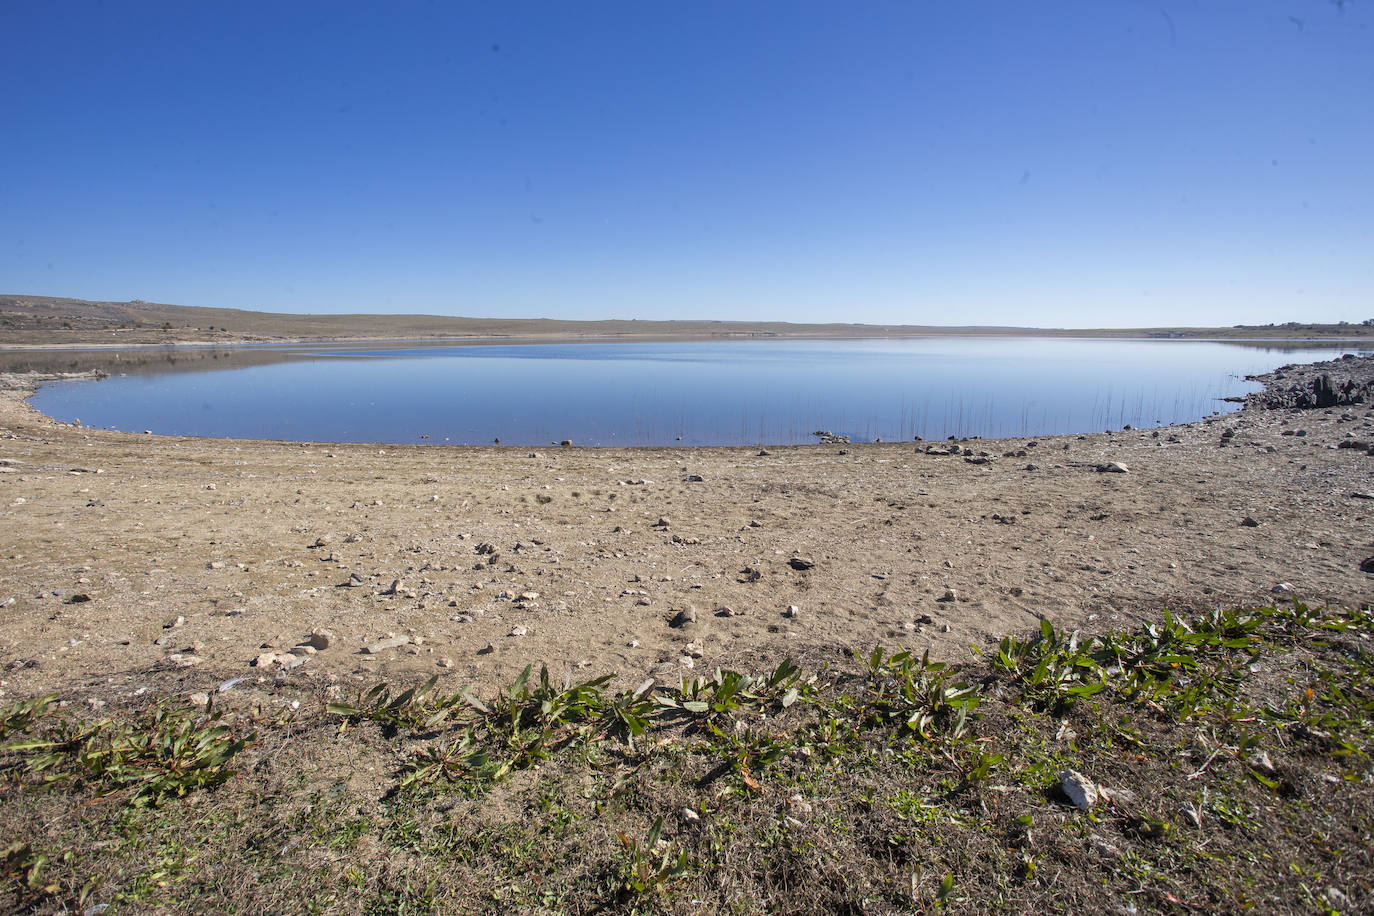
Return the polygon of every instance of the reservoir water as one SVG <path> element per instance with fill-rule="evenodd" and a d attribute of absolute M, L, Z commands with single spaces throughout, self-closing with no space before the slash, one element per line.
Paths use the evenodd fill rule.
<path fill-rule="evenodd" d="M 1258 389 L 1243 378 L 1288 363 L 1330 359 L 1347 352 L 1369 353 L 1369 347 L 1330 345 L 1296 350 L 1290 345 L 1151 340 L 944 337 L 870 340 L 751 340 L 633 343 L 307 345 L 210 350 L 104 352 L 109 378 L 45 384 L 32 401 L 46 415 L 91 426 L 182 435 L 312 441 L 544 445 L 568 439 L 579 445 L 746 445 L 814 442 L 817 430 L 850 436 L 856 441 L 1051 435 L 1187 422 L 1239 406 L 1222 400 Z"/>

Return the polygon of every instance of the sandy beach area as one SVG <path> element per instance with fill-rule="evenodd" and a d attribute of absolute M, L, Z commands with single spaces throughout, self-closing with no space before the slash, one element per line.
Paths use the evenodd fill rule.
<path fill-rule="evenodd" d="M 1354 608 L 1374 601 L 1374 575 L 1360 568 L 1374 550 L 1374 408 L 1369 400 L 1305 410 L 1280 405 L 1324 374 L 1368 392 L 1374 360 L 1349 358 L 1330 365 L 1279 369 L 1242 412 L 1178 427 L 1032 439 L 752 448 L 540 448 L 356 445 L 178 438 L 85 429 L 48 420 L 26 405 L 36 377 L 10 374 L 0 385 L 0 698 L 54 691 L 95 705 L 143 693 L 191 695 L 233 680 L 271 695 L 285 686 L 334 694 L 385 678 L 401 682 L 437 675 L 452 688 L 505 684 L 529 662 L 581 676 L 613 672 L 627 682 L 652 675 L 666 681 L 718 666 L 750 670 L 788 655 L 812 667 L 839 660 L 846 650 L 901 645 L 954 661 L 1005 633 L 1028 631 L 1042 619 L 1086 632 L 1127 626 L 1167 608 L 1185 611 L 1292 600 Z"/>

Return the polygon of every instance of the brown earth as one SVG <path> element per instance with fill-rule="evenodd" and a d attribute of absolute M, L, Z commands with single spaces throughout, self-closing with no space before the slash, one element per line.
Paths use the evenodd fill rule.
<path fill-rule="evenodd" d="M 1374 458 L 1356 443 L 1374 441 L 1374 405 L 1366 402 L 1302 410 L 1260 406 L 1182 427 L 1062 437 L 962 442 L 960 456 L 927 455 L 925 443 L 700 449 L 618 449 L 339 445 L 145 436 L 69 426 L 41 416 L 25 404 L 35 377 L 9 375 L 0 396 L 0 699 L 57 690 L 98 703 L 143 692 L 190 694 L 239 677 L 260 696 L 282 685 L 348 690 L 385 676 L 399 683 L 436 672 L 450 688 L 506 684 L 528 662 L 637 680 L 650 672 L 675 683 L 696 647 L 695 671 L 720 665 L 752 670 L 788 655 L 815 667 L 847 649 L 899 644 L 955 659 L 1003 634 L 1027 631 L 1042 617 L 1069 628 L 1122 628 L 1160 612 L 1288 600 L 1353 607 L 1374 600 L 1374 576 L 1360 569 L 1374 551 Z M 1374 358 L 1279 370 L 1269 391 L 1306 385 L 1324 371 L 1368 380 Z M 261 654 L 286 653 L 320 629 L 331 633 L 330 645 L 289 670 Z M 363 647 L 393 635 L 410 637 L 404 646 L 366 655 Z M 678 628 L 671 621 L 690 607 L 697 621 Z M 1108 461 L 1125 464 L 1127 473 L 1098 471 Z M 794 556 L 815 564 L 794 570 Z"/>

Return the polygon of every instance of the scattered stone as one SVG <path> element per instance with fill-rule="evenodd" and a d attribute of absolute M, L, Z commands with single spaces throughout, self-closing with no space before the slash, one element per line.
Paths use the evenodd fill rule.
<path fill-rule="evenodd" d="M 317 650 L 308 644 L 301 644 L 294 647 L 290 650 L 290 654 L 296 656 L 310 656 L 316 654 Z"/>
<path fill-rule="evenodd" d="M 812 559 L 804 557 L 799 556 L 790 558 L 788 564 L 793 570 L 804 571 L 809 570 L 814 568 L 816 564 Z"/>
<path fill-rule="evenodd" d="M 690 808 L 683 808 L 681 812 L 681 818 L 683 822 L 689 825 L 695 825 L 700 823 L 701 817 L 697 812 Z"/>
<path fill-rule="evenodd" d="M 228 679 L 218 685 L 217 692 L 222 693 L 227 692 L 245 681 L 247 678 L 237 677 Z"/>
<path fill-rule="evenodd" d="M 675 615 L 670 623 L 672 627 L 680 629 L 695 625 L 698 619 L 696 609 L 694 605 L 689 605 L 682 609 Z"/>
<path fill-rule="evenodd" d="M 210 697 L 207 693 L 198 691 L 188 695 L 188 701 L 194 706 L 204 707 L 208 705 L 210 701 Z"/>
<path fill-rule="evenodd" d="M 1239 524 L 1243 527 L 1255 528 L 1260 526 L 1260 522 L 1250 516 L 1246 516 Z"/>
<path fill-rule="evenodd" d="M 654 527 L 665 528 L 670 526 L 670 520 L 666 517 L 660 517 L 657 522 L 654 523 Z"/>
<path fill-rule="evenodd" d="M 355 573 L 351 573 L 348 580 L 343 587 L 354 588 L 361 587 L 365 584 L 363 579 Z"/>
<path fill-rule="evenodd" d="M 88 602 L 92 600 L 91 595 L 84 593 L 74 593 L 66 599 L 65 603 L 70 604 L 76 604 Z"/>
<path fill-rule="evenodd" d="M 703 482 L 704 478 L 698 474 L 690 474 L 685 477 L 685 482 Z"/>
<path fill-rule="evenodd" d="M 437 663 L 440 668 L 450 669 L 454 667 L 454 663 L 452 659 L 448 657 L 441 657 Z"/>
<path fill-rule="evenodd" d="M 1086 811 L 1091 809 L 1097 802 L 1099 797 L 1099 787 L 1090 779 L 1074 770 L 1070 769 L 1061 772 L 1061 790 L 1078 809 Z"/>
<path fill-rule="evenodd" d="M 684 654 L 694 658 L 702 658 L 705 654 L 704 649 L 700 644 L 693 642 L 688 642 L 684 648 Z"/>
<path fill-rule="evenodd" d="M 522 625 L 517 625 L 512 627 L 509 632 L 509 636 L 514 637 L 523 637 L 528 635 L 529 631 L 527 627 Z"/>
<path fill-rule="evenodd" d="M 769 456 L 771 453 L 765 449 L 761 449 L 756 455 L 760 457 Z"/>
<path fill-rule="evenodd" d="M 1294 587 L 1289 583 L 1285 582 L 1280 582 L 1271 589 L 1271 592 L 1275 594 L 1290 594 L 1295 591 Z"/>
<path fill-rule="evenodd" d="M 947 603 L 958 601 L 958 595 L 955 589 L 951 587 L 946 589 L 941 598 L 937 599 L 938 601 Z"/>
<path fill-rule="evenodd" d="M 1246 762 L 1253 769 L 1265 775 L 1274 775 L 1277 770 L 1266 751 L 1260 750 L 1249 755 Z"/>
<path fill-rule="evenodd" d="M 568 439 L 564 439 L 559 442 L 561 447 L 571 447 L 573 444 L 572 440 Z"/>
<path fill-rule="evenodd" d="M 797 618 L 800 614 L 800 608 L 796 605 L 789 605 L 782 615 L 788 618 Z"/>
<path fill-rule="evenodd" d="M 164 625 L 164 629 L 168 629 L 179 628 L 185 624 L 185 616 L 178 616 L 173 620 L 165 624 Z"/>
<path fill-rule="evenodd" d="M 1371 556 L 1361 561 L 1359 568 L 1362 572 L 1374 574 L 1374 556 Z"/>
<path fill-rule="evenodd" d="M 748 582 L 758 582 L 762 577 L 762 572 L 754 567 L 747 566 L 743 568 L 741 575 L 742 577 L 741 581 Z"/>
<path fill-rule="evenodd" d="M 1123 463 L 1114 461 L 1098 465 L 1095 469 L 1100 473 L 1120 473 L 1124 474 L 1129 472 L 1128 466 Z"/>
<path fill-rule="evenodd" d="M 303 644 L 308 645 L 318 651 L 322 651 L 329 648 L 334 637 L 330 631 L 326 630 L 314 630 Z"/>
<path fill-rule="evenodd" d="M 207 564 L 207 568 L 214 570 L 224 569 L 226 565 L 224 561 L 215 560 L 217 561 L 212 561 Z"/>
<path fill-rule="evenodd" d="M 332 542 L 332 538 L 328 535 L 324 535 L 317 538 L 311 546 L 315 548 L 325 547 Z"/>
<path fill-rule="evenodd" d="M 362 650 L 363 654 L 375 655 L 392 648 L 397 648 L 409 644 L 411 640 L 410 636 L 406 635 L 401 635 L 380 640 L 366 646 Z"/>

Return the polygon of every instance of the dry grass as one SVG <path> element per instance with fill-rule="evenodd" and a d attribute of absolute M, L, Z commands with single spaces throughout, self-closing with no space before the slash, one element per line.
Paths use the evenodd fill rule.
<path fill-rule="evenodd" d="M 863 913 L 1038 911 L 1145 912 L 1358 911 L 1371 904 L 1374 722 L 1374 620 L 1367 611 L 1316 611 L 1297 605 L 1176 620 L 1168 615 L 1138 631 L 1081 639 L 1050 629 L 987 647 L 980 662 L 957 669 L 905 654 L 874 653 L 835 669 L 804 673 L 787 664 L 754 679 L 726 672 L 674 689 L 613 690 L 604 678 L 575 685 L 529 672 L 495 697 L 436 693 L 433 683 L 322 702 L 279 682 L 280 704 L 244 706 L 217 721 L 189 719 L 202 767 L 186 767 L 186 755 L 145 753 L 189 721 L 148 707 L 119 709 L 98 723 L 39 700 L 0 711 L 0 825 L 10 838 L 0 899 L 6 911 L 72 912 L 107 903 L 105 912 L 464 913 L 724 912 Z M 89 765 L 92 752 L 145 736 L 138 780 Z M 1073 807 L 1059 786 L 1066 768 L 1089 775 L 1107 791 L 1089 811 Z"/>

